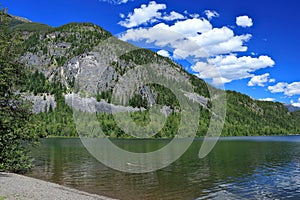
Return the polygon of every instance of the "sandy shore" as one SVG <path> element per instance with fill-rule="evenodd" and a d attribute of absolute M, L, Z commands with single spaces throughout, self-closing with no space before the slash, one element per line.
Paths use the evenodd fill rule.
<path fill-rule="evenodd" d="M 77 190 L 66 187 L 56 184 L 40 180 L 24 176 L 10 173 L 0 173 L 0 199 L 11 200 L 50 200 L 48 199 L 55 200 L 74 200 L 72 199 L 81 200 L 113 200 L 112 198 L 91 194 Z"/>

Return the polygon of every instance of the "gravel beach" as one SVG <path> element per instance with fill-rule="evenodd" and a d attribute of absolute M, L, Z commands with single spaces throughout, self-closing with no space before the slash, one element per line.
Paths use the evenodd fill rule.
<path fill-rule="evenodd" d="M 48 199 L 55 200 L 114 200 L 111 198 L 100 196 L 95 194 L 91 194 L 52 183 L 32 178 L 16 174 L 8 173 L 0 173 L 0 199 L 11 200 L 50 200 Z"/>

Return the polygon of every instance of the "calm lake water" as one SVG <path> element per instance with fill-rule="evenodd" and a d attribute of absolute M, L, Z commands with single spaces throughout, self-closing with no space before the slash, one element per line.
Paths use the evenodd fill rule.
<path fill-rule="evenodd" d="M 111 169 L 100 163 L 88 153 L 79 139 L 46 139 L 42 141 L 41 146 L 32 151 L 36 166 L 29 176 L 53 182 L 85 191 L 108 196 L 124 200 L 173 200 L 178 199 L 182 200 L 203 199 L 300 199 L 300 136 L 286 136 L 284 137 L 244 137 L 222 138 L 208 156 L 203 159 L 198 159 L 198 152 L 202 143 L 201 139 L 196 140 L 185 154 L 178 160 L 168 167 L 151 173 L 141 174 L 132 174 L 121 172 Z M 164 146 L 170 140 L 114 140 L 120 147 L 134 151 L 139 151 L 143 149 L 155 149 Z"/>

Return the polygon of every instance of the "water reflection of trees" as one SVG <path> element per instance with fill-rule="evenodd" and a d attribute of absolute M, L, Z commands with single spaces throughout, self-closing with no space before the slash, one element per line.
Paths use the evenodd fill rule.
<path fill-rule="evenodd" d="M 291 182 L 299 186 L 300 182 L 296 180 L 297 176 L 293 176 L 293 173 L 299 175 L 297 154 L 300 150 L 295 143 L 265 142 L 235 141 L 219 141 L 214 149 L 208 156 L 203 159 L 198 159 L 198 152 L 202 141 L 196 141 L 182 157 L 170 166 L 152 173 L 140 174 L 132 174 L 120 172 L 110 169 L 95 160 L 83 147 L 79 139 L 50 139 L 39 148 L 35 153 L 37 167 L 34 170 L 32 176 L 73 187 L 90 192 L 129 200 L 142 199 L 148 200 L 157 199 L 194 199 L 212 194 L 225 196 L 224 191 L 231 194 L 240 195 L 249 195 L 254 198 L 256 194 L 253 192 L 262 186 L 254 182 L 260 182 L 259 176 L 277 176 L 278 180 L 269 183 L 269 187 L 274 184 L 284 187 L 280 181 L 280 177 L 277 173 L 281 172 L 291 179 Z M 124 149 L 141 152 L 160 148 L 162 144 L 153 145 L 151 141 L 148 146 L 145 142 L 132 148 L 135 142 L 122 144 Z M 120 146 L 123 141 L 118 141 Z"/>

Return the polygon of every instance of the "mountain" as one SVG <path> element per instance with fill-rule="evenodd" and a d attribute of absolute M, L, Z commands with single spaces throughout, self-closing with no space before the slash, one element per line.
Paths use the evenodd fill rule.
<path fill-rule="evenodd" d="M 294 106 L 290 104 L 284 104 L 287 108 L 289 111 L 290 112 L 300 111 L 300 107 Z"/>
<path fill-rule="evenodd" d="M 28 70 L 27 80 L 21 91 L 27 98 L 35 102 L 34 107 L 36 112 L 35 116 L 44 127 L 48 135 L 76 136 L 76 128 L 73 120 L 72 107 L 78 110 L 89 112 L 98 112 L 99 121 L 107 135 L 113 137 L 130 137 L 117 127 L 111 113 L 112 94 L 119 81 L 123 81 L 120 88 L 129 94 L 130 98 L 126 105 L 118 105 L 114 103 L 113 108 L 118 112 L 129 111 L 137 123 L 144 124 L 149 122 L 148 111 L 155 103 L 164 105 L 162 111 L 167 117 L 166 126 L 154 137 L 172 137 L 176 134 L 180 119 L 180 107 L 175 95 L 170 90 L 158 84 L 142 84 L 142 74 L 137 70 L 139 65 L 153 63 L 157 70 L 166 77 L 164 81 L 176 84 L 184 79 L 188 79 L 194 91 L 187 94 L 192 101 L 199 103 L 200 114 L 199 127 L 197 136 L 205 136 L 211 117 L 215 115 L 212 111 L 211 104 L 214 98 L 219 98 L 211 94 L 220 91 L 197 77 L 188 73 L 179 65 L 168 58 L 159 55 L 149 50 L 136 48 L 132 45 L 114 38 L 109 32 L 98 26 L 90 23 L 72 23 L 56 28 L 31 22 L 25 22 L 12 26 L 12 31 L 23 33 L 22 54 L 19 59 Z M 285 105 L 278 103 L 253 100 L 249 96 L 233 91 L 226 91 L 226 117 L 222 136 L 237 135 L 263 135 L 286 134 L 298 134 L 300 130 L 300 114 L 289 112 Z M 122 78 L 132 72 L 131 79 L 126 80 Z M 112 37 L 113 42 L 103 44 L 107 39 Z M 132 93 L 129 88 L 136 85 L 136 90 Z M 80 82 L 76 81 L 80 77 Z"/>

